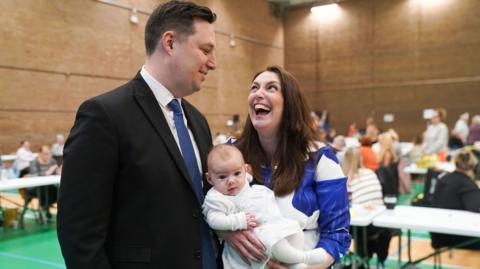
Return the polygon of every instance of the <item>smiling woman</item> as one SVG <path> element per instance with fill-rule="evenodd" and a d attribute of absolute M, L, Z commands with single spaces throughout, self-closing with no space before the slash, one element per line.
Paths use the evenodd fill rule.
<path fill-rule="evenodd" d="M 350 245 L 348 202 L 346 187 L 346 179 L 331 148 L 327 146 L 319 145 L 315 142 L 313 124 L 308 103 L 295 78 L 281 67 L 272 66 L 260 72 L 254 77 L 248 99 L 248 108 L 249 114 L 244 128 L 244 132 L 236 144 L 242 153 L 247 163 L 251 165 L 255 183 L 264 185 L 273 190 L 282 215 L 299 223 L 305 235 L 303 249 L 326 251 L 327 260 L 317 264 L 315 268 L 326 268 L 345 253 Z M 248 230 L 231 236 L 224 236 L 230 245 L 236 246 L 244 257 L 249 257 L 249 253 L 259 251 L 251 246 L 255 243 L 249 239 Z M 269 265 L 278 266 L 278 262 L 270 261 Z"/>

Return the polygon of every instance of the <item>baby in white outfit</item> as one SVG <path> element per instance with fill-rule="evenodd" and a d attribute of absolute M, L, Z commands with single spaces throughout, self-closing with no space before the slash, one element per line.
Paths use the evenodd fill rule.
<path fill-rule="evenodd" d="M 206 195 L 203 210 L 207 222 L 212 229 L 222 231 L 231 231 L 251 229 L 265 246 L 267 256 L 289 265 L 289 268 L 304 268 L 308 265 L 324 263 L 326 259 L 326 252 L 321 248 L 303 251 L 303 233 L 298 223 L 282 216 L 275 201 L 274 193 L 269 189 L 260 185 L 250 186 L 247 182 L 246 166 L 241 153 L 238 149 L 230 145 L 216 145 L 208 155 L 208 168 L 207 179 L 213 186 Z M 266 262 L 247 264 L 240 258 L 233 248 L 226 244 L 222 256 L 225 268 L 253 268 L 257 269 L 265 267 Z"/>

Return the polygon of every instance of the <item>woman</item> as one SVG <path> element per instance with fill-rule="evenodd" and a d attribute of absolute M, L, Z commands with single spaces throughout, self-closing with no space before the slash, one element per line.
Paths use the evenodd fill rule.
<path fill-rule="evenodd" d="M 468 139 L 467 140 L 467 144 L 472 145 L 476 142 L 479 141 L 480 141 L 480 115 L 476 115 L 472 117 L 472 122 L 470 126 Z"/>
<path fill-rule="evenodd" d="M 304 249 L 323 248 L 327 253 L 327 262 L 312 268 L 326 268 L 346 253 L 350 245 L 348 197 L 346 187 L 346 179 L 331 148 L 324 146 L 319 149 L 315 142 L 314 130 L 306 100 L 295 78 L 280 67 L 272 66 L 257 74 L 254 78 L 248 100 L 249 115 L 242 135 L 236 144 L 251 167 L 255 182 L 269 187 L 273 190 L 282 213 L 285 217 L 298 221 L 305 234 Z M 227 236 L 227 241 L 245 257 L 252 259 L 250 253 L 258 251 L 255 240 L 248 236 L 236 234 L 236 236 Z M 274 268 L 286 268 L 270 260 L 269 265 Z"/>
<path fill-rule="evenodd" d="M 383 200 L 382 187 L 376 174 L 371 170 L 363 167 L 362 162 L 362 157 L 360 148 L 351 148 L 346 151 L 341 167 L 348 178 L 348 190 L 350 194 L 350 202 L 353 208 L 358 208 L 358 206 L 366 210 L 370 209 L 375 206 L 383 206 L 384 204 Z M 375 253 L 377 253 L 379 263 L 383 265 L 388 255 L 388 251 L 391 235 L 388 229 L 375 227 L 372 225 L 366 226 L 367 232 L 367 242 L 368 250 L 367 257 L 370 258 Z M 363 246 L 363 238 L 358 238 L 359 242 L 356 243 L 359 249 L 358 253 L 364 253 Z"/>
<path fill-rule="evenodd" d="M 40 147 L 40 151 L 36 159 L 31 162 L 29 170 L 29 176 L 48 176 L 60 173 L 60 169 L 55 161 L 52 156 L 49 146 L 45 145 Z M 52 185 L 47 186 L 39 187 L 40 189 L 40 203 L 42 207 L 45 211 L 48 219 L 51 219 L 52 216 L 49 211 L 50 206 L 57 201 L 57 187 Z M 28 190 L 30 195 L 36 196 L 36 187 Z"/>
<path fill-rule="evenodd" d="M 369 137 L 365 136 L 363 136 L 359 139 L 360 145 L 361 145 L 360 150 L 362 157 L 363 167 L 367 168 L 375 172 L 378 168 L 378 163 L 376 155 L 372 148 L 372 143 Z"/>
<path fill-rule="evenodd" d="M 362 158 L 360 148 L 351 148 L 346 151 L 342 165 L 343 172 L 348 176 L 348 190 L 350 194 L 350 200 L 351 204 L 355 204 L 367 206 L 372 205 L 384 205 L 383 201 L 382 188 L 376 174 L 371 170 L 363 167 L 362 162 Z"/>
<path fill-rule="evenodd" d="M 473 171 L 478 162 L 472 152 L 462 149 L 456 154 L 454 159 L 456 170 L 439 178 L 433 197 L 433 206 L 439 208 L 463 210 L 480 213 L 480 189 L 472 179 L 473 177 Z M 439 234 L 432 234 L 432 244 L 434 247 L 451 246 L 465 241 L 469 239 L 468 237 Z M 469 248 L 480 249 L 480 241 L 475 244 L 464 248 Z"/>
<path fill-rule="evenodd" d="M 442 151 L 447 150 L 448 140 L 448 129 L 446 125 L 443 121 L 446 117 L 446 109 L 439 108 L 434 111 L 434 113 L 426 130 L 424 136 L 424 145 L 423 143 L 424 154 L 436 154 Z"/>

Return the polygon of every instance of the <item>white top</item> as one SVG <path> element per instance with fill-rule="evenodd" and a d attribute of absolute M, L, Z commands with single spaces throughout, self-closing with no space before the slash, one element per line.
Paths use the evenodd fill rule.
<path fill-rule="evenodd" d="M 167 106 L 174 98 L 171 92 L 152 76 L 148 72 L 145 68 L 145 66 L 143 66 L 140 73 L 143 78 L 152 91 L 164 115 L 179 149 L 181 153 L 180 143 L 178 137 L 174 122 L 174 118 L 173 111 Z M 185 114 L 181 105 L 182 100 L 181 98 L 177 98 L 178 101 L 182 110 L 183 118 L 186 127 L 187 127 L 189 134 L 195 152 L 197 163 L 201 174 L 202 168 L 199 151 L 195 140 L 192 132 L 189 127 Z"/>
<path fill-rule="evenodd" d="M 22 170 L 30 166 L 30 162 L 34 160 L 35 159 L 35 155 L 29 150 L 28 150 L 23 147 L 21 147 L 17 150 L 16 155 L 16 162 L 17 170 L 21 171 Z"/>
<path fill-rule="evenodd" d="M 245 212 L 253 213 L 260 226 L 253 229 L 253 233 L 258 237 L 265 246 L 267 255 L 271 255 L 272 246 L 282 239 L 290 235 L 302 232 L 297 222 L 283 217 L 276 203 L 273 191 L 262 185 L 256 185 L 250 186 L 246 183 L 242 190 L 235 196 L 231 196 L 225 195 L 212 188 L 208 192 L 205 198 L 203 208 L 203 212 L 210 227 L 215 230 L 228 230 L 232 231 L 246 229 L 247 227 Z M 258 264 L 254 263 L 250 266 L 244 263 L 233 248 L 226 244 L 222 256 L 225 268 L 264 268 L 266 261 Z"/>
<path fill-rule="evenodd" d="M 351 194 L 351 204 L 359 204 L 363 205 L 367 204 L 374 205 L 384 205 L 383 201 L 382 188 L 378 178 L 376 174 L 372 170 L 364 168 L 360 168 L 357 174 L 354 178 L 350 179 L 348 186 L 348 190 Z"/>
<path fill-rule="evenodd" d="M 465 121 L 461 119 L 457 120 L 455 125 L 453 131 L 458 134 L 463 142 L 465 142 L 468 136 L 469 132 L 469 127 Z"/>
<path fill-rule="evenodd" d="M 63 152 L 64 144 L 62 144 L 54 143 L 51 148 L 51 152 L 53 156 L 63 156 Z"/>
<path fill-rule="evenodd" d="M 426 154 L 437 154 L 441 150 L 447 149 L 448 141 L 448 129 L 446 125 L 442 122 L 436 124 L 432 124 L 428 125 L 427 129 L 424 136 L 424 141 L 423 146 Z"/>

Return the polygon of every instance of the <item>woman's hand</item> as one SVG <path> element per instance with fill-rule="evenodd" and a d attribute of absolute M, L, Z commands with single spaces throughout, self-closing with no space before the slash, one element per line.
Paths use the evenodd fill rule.
<path fill-rule="evenodd" d="M 263 261 L 267 258 L 265 254 L 265 248 L 261 242 L 251 231 L 247 230 L 240 231 L 215 231 L 218 235 L 228 242 L 228 243 L 237 253 L 242 259 L 246 263 L 250 265 L 250 261 L 259 263 Z"/>
<path fill-rule="evenodd" d="M 49 176 L 53 174 L 56 170 L 58 167 L 57 165 L 55 165 L 51 166 L 45 173 L 45 176 Z"/>
<path fill-rule="evenodd" d="M 270 259 L 270 260 L 267 261 L 267 266 L 268 264 L 269 268 L 274 269 L 287 269 L 289 268 L 285 265 L 276 261 Z"/>

